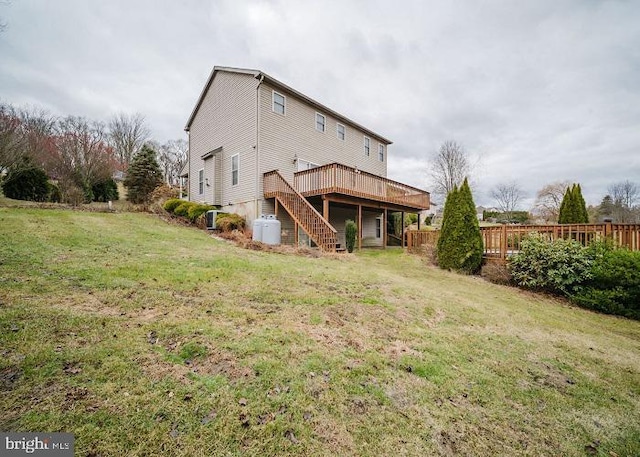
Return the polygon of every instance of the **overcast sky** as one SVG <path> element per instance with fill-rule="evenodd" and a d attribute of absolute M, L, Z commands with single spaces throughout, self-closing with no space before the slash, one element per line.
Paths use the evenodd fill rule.
<path fill-rule="evenodd" d="M 252 1 L 234 0 L 0 0 L 0 100 L 18 106 L 38 106 L 58 115 L 74 114 L 105 122 L 116 112 L 143 113 L 157 141 L 186 138 L 183 128 L 214 64 L 259 69 L 392 140 L 388 166 L 389 177 L 430 191 L 426 162 L 446 139 L 461 143 L 478 164 L 474 174 L 476 204 L 492 205 L 490 190 L 498 183 L 516 181 L 529 197 L 522 206 L 527 210 L 541 186 L 555 181 L 568 180 L 581 183 L 587 203 L 598 204 L 610 184 L 627 179 L 640 184 L 640 1 L 552 0 L 479 1 L 277 0 Z"/>

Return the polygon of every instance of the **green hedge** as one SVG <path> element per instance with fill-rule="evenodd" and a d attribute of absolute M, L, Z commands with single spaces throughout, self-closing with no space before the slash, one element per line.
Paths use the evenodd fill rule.
<path fill-rule="evenodd" d="M 175 209 L 181 204 L 185 202 L 186 201 L 178 198 L 170 198 L 172 199 L 168 199 L 164 204 L 163 207 L 166 211 L 170 213 L 174 213 Z"/>
<path fill-rule="evenodd" d="M 620 315 L 640 320 L 640 252 L 634 252 L 624 249 L 609 249 L 599 256 L 595 258 L 592 270 L 592 276 L 572 298 L 574 302 L 583 307 L 610 314 Z"/>

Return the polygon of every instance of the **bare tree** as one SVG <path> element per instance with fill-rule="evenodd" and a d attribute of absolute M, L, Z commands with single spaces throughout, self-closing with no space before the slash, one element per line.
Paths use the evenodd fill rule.
<path fill-rule="evenodd" d="M 102 123 L 92 122 L 80 117 L 69 116 L 59 121 L 57 126 L 56 149 L 49 163 L 49 172 L 58 178 L 63 195 L 77 193 L 78 189 L 85 193 L 85 201 L 90 201 L 90 192 L 93 185 L 110 179 L 115 168 L 112 150 L 107 143 L 107 134 Z"/>
<path fill-rule="evenodd" d="M 55 122 L 55 118 L 45 111 L 37 108 L 23 109 L 17 109 L 10 105 L 1 104 L 0 109 L 0 172 L 8 168 L 27 156 L 39 165 L 43 165 L 53 145 L 53 129 Z"/>
<path fill-rule="evenodd" d="M 144 116 L 140 114 L 129 115 L 121 113 L 114 116 L 109 123 L 109 137 L 110 143 L 114 150 L 121 171 L 125 171 L 133 157 L 141 148 L 148 139 L 150 134 L 149 130 L 145 124 Z"/>
<path fill-rule="evenodd" d="M 557 222 L 560 208 L 566 189 L 572 185 L 569 181 L 563 181 L 561 182 L 556 182 L 546 185 L 537 193 L 534 205 L 534 212 L 547 222 Z"/>
<path fill-rule="evenodd" d="M 640 208 L 637 207 L 640 200 L 640 187 L 636 184 L 627 180 L 609 186 L 608 191 L 613 201 L 613 217 L 618 222 L 624 223 L 635 222 L 638 218 L 638 213 L 640 213 Z"/>
<path fill-rule="evenodd" d="M 524 198 L 524 194 L 521 188 L 514 182 L 506 183 L 499 184 L 492 190 L 490 195 L 496 202 L 497 207 L 505 214 L 505 217 L 509 220 L 513 218 L 513 213 L 522 199 Z"/>
<path fill-rule="evenodd" d="M 186 163 L 188 152 L 188 143 L 183 139 L 176 140 L 170 140 L 158 148 L 158 162 L 163 172 L 165 182 L 170 185 L 176 185 L 178 182 L 180 172 Z"/>
<path fill-rule="evenodd" d="M 429 174 L 433 185 L 432 190 L 433 193 L 443 198 L 456 186 L 460 186 L 465 178 L 469 176 L 472 167 L 467 154 L 462 145 L 452 140 L 448 140 L 443 143 L 438 151 L 431 159 L 429 163 Z"/>

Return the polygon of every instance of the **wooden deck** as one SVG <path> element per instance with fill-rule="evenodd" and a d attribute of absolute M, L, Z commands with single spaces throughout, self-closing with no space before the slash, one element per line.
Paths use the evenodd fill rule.
<path fill-rule="evenodd" d="M 640 251 L 640 224 L 624 224 L 603 223 L 599 224 L 566 224 L 544 225 L 507 225 L 491 227 L 480 227 L 484 243 L 484 258 L 491 260 L 506 261 L 507 257 L 519 251 L 522 239 L 530 233 L 537 232 L 552 240 L 560 238 L 576 240 L 585 246 L 594 241 L 609 238 L 617 245 L 635 251 Z M 436 244 L 440 232 L 435 230 L 431 231 L 422 231 L 412 230 L 407 232 L 407 244 L 409 252 L 418 252 L 422 246 Z"/>
<path fill-rule="evenodd" d="M 336 194 L 366 200 L 378 202 L 396 207 L 398 211 L 412 211 L 417 212 L 430 208 L 430 194 L 426 191 L 344 165 L 334 163 L 295 173 L 293 186 L 301 195 L 308 197 L 331 194 Z"/>

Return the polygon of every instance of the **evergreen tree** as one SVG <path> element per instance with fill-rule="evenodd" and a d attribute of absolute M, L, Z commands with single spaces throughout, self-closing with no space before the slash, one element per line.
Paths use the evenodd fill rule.
<path fill-rule="evenodd" d="M 483 242 L 470 188 L 466 179 L 460 188 L 455 187 L 448 195 L 445 204 L 442 227 L 437 247 L 438 264 L 441 268 L 454 270 L 466 273 L 475 273 L 481 266 L 483 250 Z"/>
<path fill-rule="evenodd" d="M 124 184 L 127 189 L 127 199 L 134 203 L 148 203 L 150 195 L 156 187 L 162 184 L 162 173 L 156 159 L 156 151 L 147 145 L 144 145 L 140 151 L 135 156 L 129 166 Z"/>
<path fill-rule="evenodd" d="M 585 201 L 581 192 L 581 188 L 579 184 L 573 184 L 571 188 L 567 188 L 560 209 L 560 213 L 558 222 L 561 224 L 565 224 L 588 223 L 589 219 Z"/>
<path fill-rule="evenodd" d="M 560 206 L 559 213 L 558 224 L 562 224 L 566 223 L 568 209 L 570 205 L 571 191 L 569 187 L 567 187 Z"/>
<path fill-rule="evenodd" d="M 580 184 L 576 184 L 575 189 L 575 197 L 576 211 L 578 218 L 578 223 L 589 223 L 589 217 L 588 212 L 586 207 L 586 203 L 583 197 Z"/>

